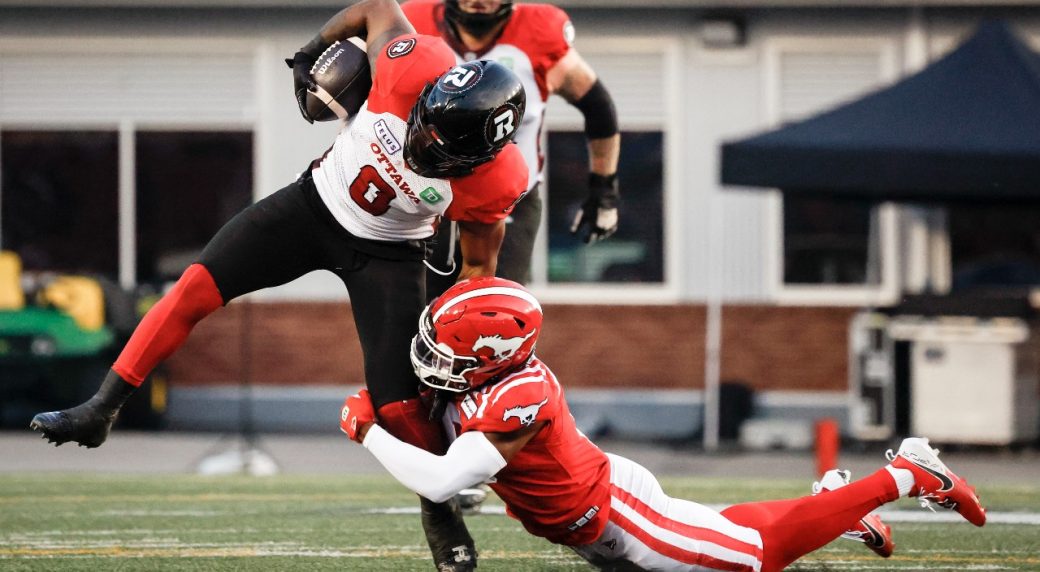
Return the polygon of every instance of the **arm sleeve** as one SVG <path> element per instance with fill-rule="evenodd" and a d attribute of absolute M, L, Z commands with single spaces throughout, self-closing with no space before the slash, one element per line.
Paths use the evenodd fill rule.
<path fill-rule="evenodd" d="M 446 501 L 463 489 L 484 481 L 505 467 L 507 463 L 500 453 L 481 431 L 466 432 L 453 442 L 445 455 L 439 456 L 398 440 L 378 425 L 374 425 L 369 429 L 363 444 L 396 479 L 412 491 L 436 503 Z"/>

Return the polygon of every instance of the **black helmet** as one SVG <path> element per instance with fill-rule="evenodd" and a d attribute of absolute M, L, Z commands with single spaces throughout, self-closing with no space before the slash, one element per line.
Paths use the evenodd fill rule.
<path fill-rule="evenodd" d="M 445 0 L 445 19 L 453 25 L 461 27 L 478 37 L 485 35 L 499 23 L 508 19 L 512 13 L 513 7 L 513 0 L 502 0 L 500 7 L 493 13 L 467 13 L 460 8 L 458 0 Z"/>
<path fill-rule="evenodd" d="M 525 91 L 518 77 L 505 66 L 489 60 L 481 60 L 462 64 L 454 67 L 426 86 L 418 98 L 409 116 L 404 155 L 407 164 L 417 174 L 438 178 L 462 176 L 471 172 L 475 167 L 492 159 L 498 151 L 511 141 L 523 118 L 526 101 Z"/>

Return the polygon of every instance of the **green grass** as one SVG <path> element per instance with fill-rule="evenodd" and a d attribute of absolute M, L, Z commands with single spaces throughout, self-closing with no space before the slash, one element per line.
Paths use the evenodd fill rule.
<path fill-rule="evenodd" d="M 92 475 L 0 476 L 0 570 L 308 570 L 433 570 L 416 514 L 374 514 L 376 509 L 416 506 L 415 497 L 387 477 L 280 476 L 269 478 L 175 476 L 104 476 Z M 794 570 L 1040 570 L 1040 526 L 989 525 L 981 530 L 965 523 L 944 524 L 895 523 L 897 554 L 883 561 L 856 543 L 841 540 L 802 560 Z M 467 520 L 481 550 L 481 571 L 587 570 L 587 566 L 568 550 L 527 535 L 516 522 L 505 516 L 485 514 Z M 800 482 L 746 480 L 735 486 L 731 480 L 661 479 L 668 493 L 710 504 L 789 497 L 804 494 L 806 485 Z M 1040 486 L 987 490 L 984 497 L 990 509 L 1040 512 Z M 914 507 L 906 500 L 900 508 Z"/>

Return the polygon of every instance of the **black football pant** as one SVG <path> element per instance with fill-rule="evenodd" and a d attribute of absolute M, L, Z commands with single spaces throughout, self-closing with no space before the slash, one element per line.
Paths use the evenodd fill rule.
<path fill-rule="evenodd" d="M 417 330 L 425 294 L 423 257 L 424 244 L 414 241 L 396 243 L 372 241 L 356 238 L 341 227 L 324 205 L 309 177 L 304 177 L 240 212 L 219 231 L 204 249 L 200 261 L 210 272 L 225 303 L 238 296 L 264 288 L 282 285 L 315 270 L 327 270 L 337 275 L 347 288 L 364 357 L 365 380 L 376 408 L 388 403 L 417 397 L 419 382 L 415 376 L 409 359 L 410 341 Z"/>

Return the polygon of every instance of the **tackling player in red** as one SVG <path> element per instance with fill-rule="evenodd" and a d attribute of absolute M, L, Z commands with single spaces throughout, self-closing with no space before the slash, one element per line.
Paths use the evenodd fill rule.
<path fill-rule="evenodd" d="M 419 378 L 436 391 L 454 395 L 443 419 L 457 437 L 443 456 L 405 444 L 384 430 L 366 392 L 348 398 L 341 412 L 341 430 L 367 448 L 403 485 L 430 499 L 446 499 L 472 484 L 486 481 L 505 503 L 508 514 L 518 519 L 530 533 L 569 547 L 591 563 L 604 569 L 778 571 L 857 526 L 875 509 L 906 495 L 952 509 L 979 527 L 987 518 L 973 488 L 947 468 L 925 439 L 907 438 L 886 466 L 860 480 L 847 484 L 847 474 L 829 473 L 816 494 L 796 499 L 738 504 L 718 512 L 700 504 L 667 496 L 651 473 L 633 461 L 602 451 L 577 430 L 561 386 L 549 368 L 533 354 L 543 324 L 539 302 L 519 284 L 498 278 L 476 278 L 453 286 L 424 310 L 411 349 L 411 361 Z"/>
<path fill-rule="evenodd" d="M 366 384 L 385 427 L 401 440 L 439 454 L 447 448 L 440 423 L 430 422 L 418 398 L 418 383 L 408 362 L 410 337 L 425 303 L 425 258 L 429 241 L 441 217 L 458 221 L 463 259 L 460 277 L 493 276 L 508 214 L 527 188 L 528 172 L 520 152 L 512 140 L 524 116 L 526 97 L 522 82 L 504 66 L 486 60 L 457 65 L 454 55 L 442 39 L 416 34 L 394 0 L 363 0 L 337 13 L 292 60 L 296 92 L 302 113 L 309 121 L 304 90 L 315 89 L 310 67 L 332 43 L 356 36 L 367 39 L 367 57 L 373 78 L 367 101 L 339 133 L 328 152 L 310 164 L 298 180 L 240 212 L 219 231 L 172 288 L 143 319 L 112 366 L 96 395 L 78 407 L 36 415 L 30 426 L 58 445 L 71 440 L 89 448 L 103 444 L 123 403 L 161 361 L 178 349 L 198 322 L 233 299 L 258 289 L 282 285 L 315 270 L 327 270 L 340 277 L 350 294 L 351 308 L 364 354 Z M 456 507 L 423 501 L 423 522 L 438 566 L 443 570 L 469 570 L 476 566 L 473 544 Z M 362 49 L 343 40 L 341 49 Z"/>
<path fill-rule="evenodd" d="M 617 116 L 611 96 L 594 71 L 572 45 L 574 29 L 566 13 L 558 7 L 546 4 L 516 4 L 511 0 L 408 0 L 401 8 L 418 32 L 442 37 L 455 52 L 458 63 L 486 58 L 507 65 L 520 77 L 528 94 L 528 109 L 515 140 L 523 154 L 529 171 L 529 190 L 511 215 L 500 256 L 498 276 L 522 283 L 529 282 L 532 252 L 541 217 L 542 203 L 539 193 L 543 163 L 540 141 L 546 103 L 551 94 L 560 95 L 583 114 L 589 153 L 588 197 L 573 222 L 571 233 L 581 233 L 586 243 L 607 238 L 617 230 L 619 197 L 617 174 L 620 140 Z M 433 259 L 438 264 L 450 257 L 448 234 L 451 230 L 445 225 L 439 233 L 438 250 Z M 429 274 L 429 298 L 433 298 L 451 285 L 451 281 Z"/>

